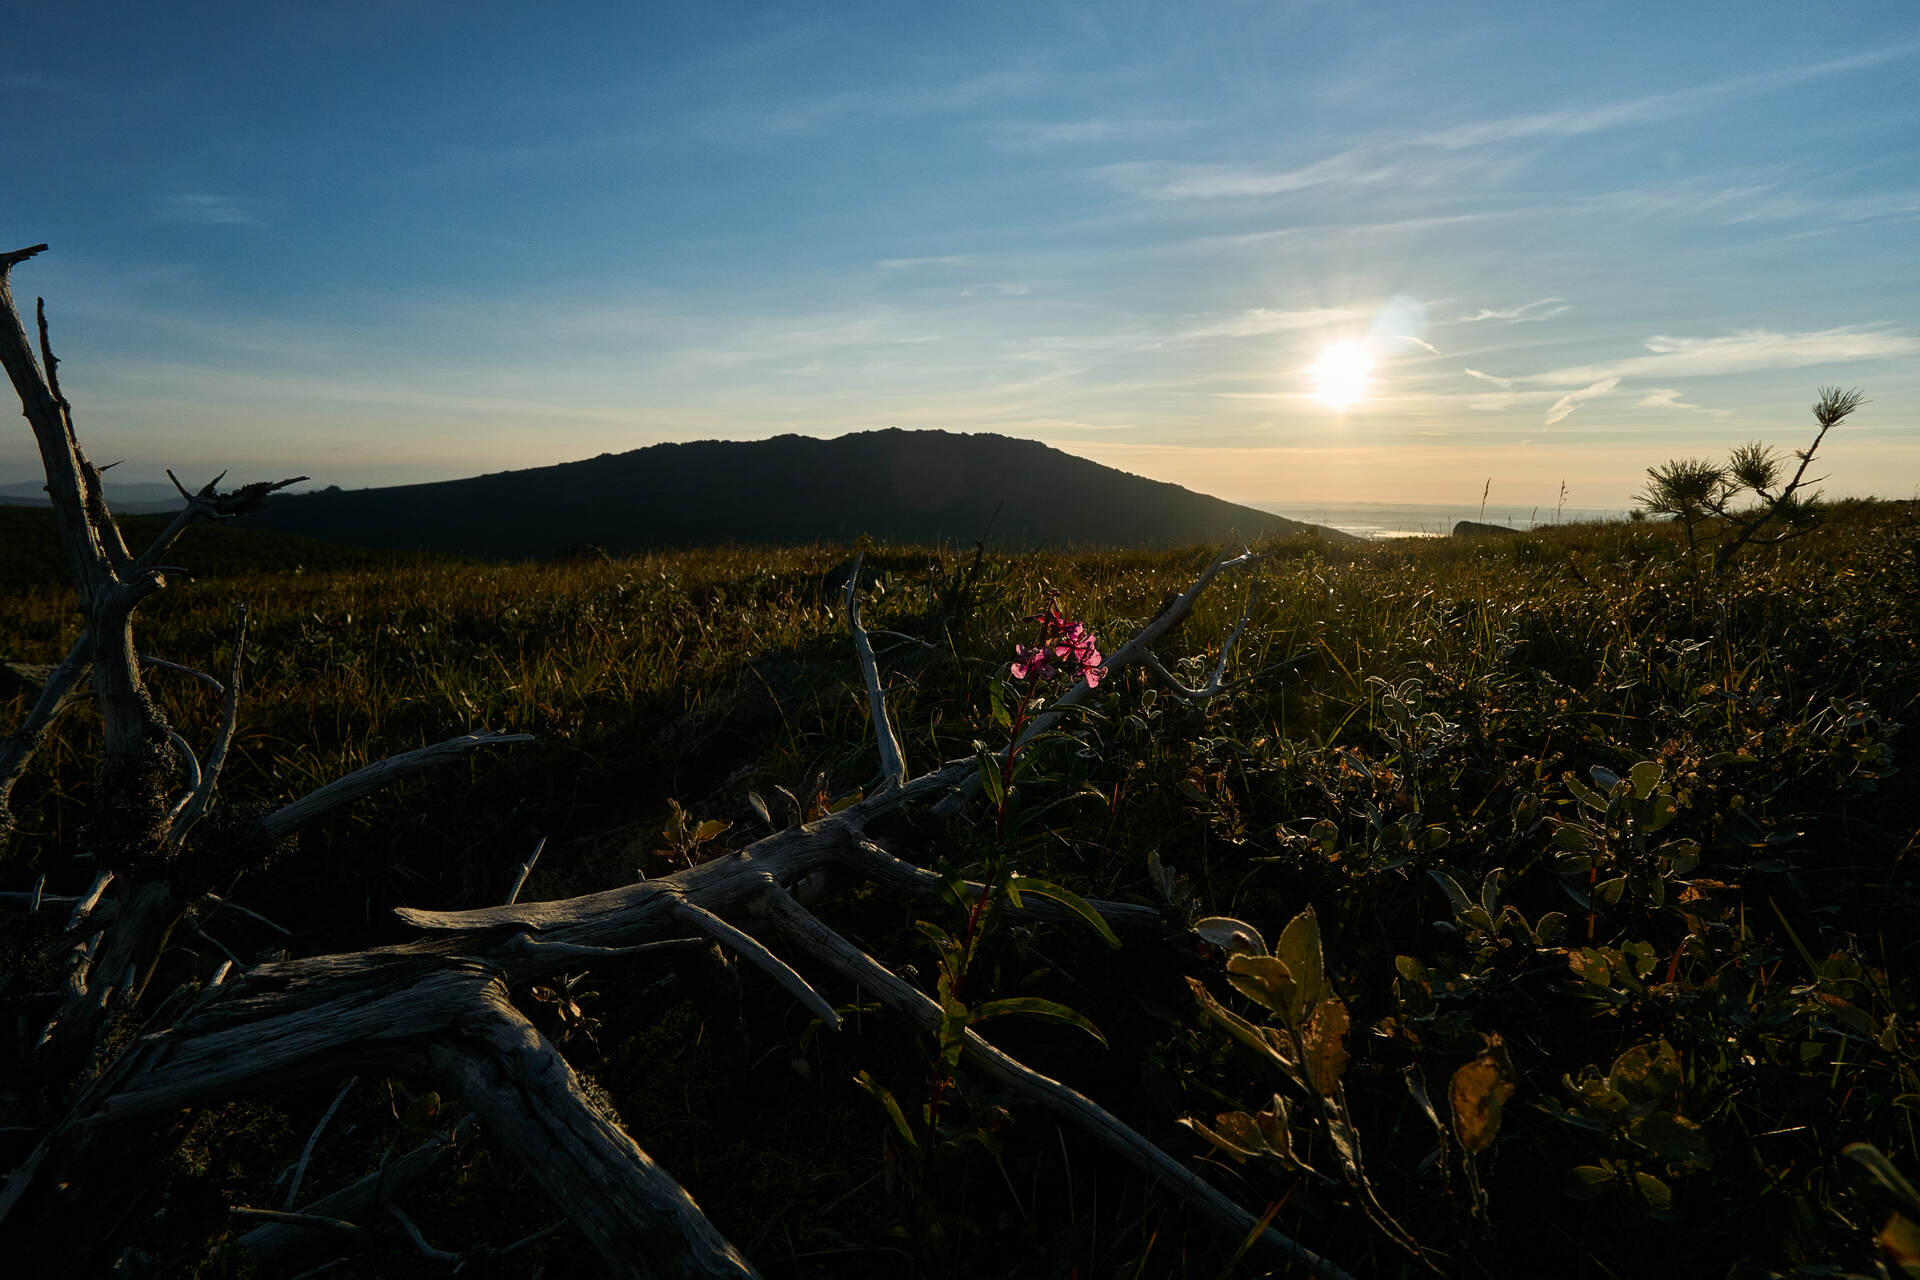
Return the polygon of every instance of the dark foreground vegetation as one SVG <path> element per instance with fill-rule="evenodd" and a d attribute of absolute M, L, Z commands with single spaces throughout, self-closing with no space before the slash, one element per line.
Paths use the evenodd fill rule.
<path fill-rule="evenodd" d="M 1064 731 L 1029 748 L 1004 798 L 993 788 L 954 818 L 908 811 L 869 830 L 901 858 L 989 881 L 1015 871 L 1163 910 L 1164 927 L 1111 949 L 1085 925 L 1025 923 L 1001 901 L 917 905 L 852 884 L 818 902 L 818 914 L 961 1011 L 1030 996 L 1077 1011 L 1102 1040 L 1058 1017 L 994 1019 L 988 1038 L 1103 1104 L 1284 1232 L 1356 1275 L 1885 1275 L 1920 1245 L 1907 1177 L 1920 1176 L 1915 774 L 1901 771 L 1920 689 L 1920 515 L 1911 503 L 1837 505 L 1815 533 L 1707 573 L 1676 526 L 1645 524 L 1369 548 L 1307 540 L 1272 544 L 1256 575 L 1220 581 L 1158 653 L 1176 680 L 1204 686 L 1226 635 L 1247 615 L 1222 694 L 1193 702 L 1138 667 L 1111 675 Z M 181 975 L 400 940 L 392 908 L 495 905 L 543 839 L 523 900 L 563 898 L 716 858 L 870 787 L 879 763 L 841 601 L 845 547 L 715 551 L 523 565 L 331 562 L 318 546 L 294 568 L 209 574 L 145 602 L 141 652 L 224 673 L 237 603 L 253 608 L 239 725 L 220 786 L 221 808 L 254 814 L 379 757 L 472 728 L 538 735 L 340 810 L 183 919 L 162 961 Z M 808 974 L 846 1020 L 836 1036 L 761 977 L 636 956 L 514 993 L 642 1144 L 765 1275 L 1087 1276 L 1287 1274 L 1043 1112 L 994 1090 L 830 973 Z M 864 605 L 907 758 L 919 765 L 1002 748 L 1029 692 L 1008 666 L 1050 598 L 1116 648 L 1207 566 L 1211 550 L 1008 557 L 880 548 Z M 451 1274 L 403 1232 L 311 1245 L 300 1265 L 257 1271 L 230 1207 L 299 1208 L 458 1125 L 462 1108 L 421 1078 L 365 1076 L 190 1112 L 125 1241 L 155 1274 L 290 1274 L 353 1254 L 327 1275 Z M 403 1203 L 423 1242 L 497 1275 L 590 1274 L 597 1259 L 484 1134 Z M 18 893 L 86 888 L 98 722 L 66 717 L 12 797 L 20 825 L 0 867 L 9 942 L 0 972 L 25 971 L 38 929 Z M 53 577 L 0 594 L 0 660 L 57 663 L 77 630 L 70 589 Z M 23 1090 L 39 1027 L 22 1018 L 0 1050 L 0 1168 L 31 1151 L 47 1119 Z M 170 722 L 200 740 L 221 715 L 216 694 L 159 668 L 148 679 Z M 20 721 L 33 696 L 0 686 L 0 725 Z"/>

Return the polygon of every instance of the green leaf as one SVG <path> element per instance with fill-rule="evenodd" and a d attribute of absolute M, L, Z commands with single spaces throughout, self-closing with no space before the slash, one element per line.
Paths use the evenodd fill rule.
<path fill-rule="evenodd" d="M 1662 794 L 1653 799 L 1650 811 L 1644 822 L 1645 830 L 1650 833 L 1659 831 L 1672 822 L 1678 814 L 1677 803 L 1672 795 Z"/>
<path fill-rule="evenodd" d="M 1081 917 L 1113 948 L 1120 948 L 1120 941 L 1106 921 L 1082 898 L 1065 887 L 1046 880 L 1023 875 L 1010 878 L 1008 884 L 1010 892 L 1017 888 L 1017 892 L 1033 894 L 1053 900 Z"/>
<path fill-rule="evenodd" d="M 1665 1182 L 1651 1174 L 1643 1171 L 1636 1171 L 1633 1177 L 1635 1186 L 1640 1195 L 1656 1210 L 1667 1210 L 1671 1205 L 1671 1190 Z"/>
<path fill-rule="evenodd" d="M 1309 907 L 1289 922 L 1275 946 L 1275 954 L 1292 974 L 1295 992 L 1290 1009 L 1295 1024 L 1302 1020 L 1327 993 L 1320 929 L 1313 908 Z"/>
<path fill-rule="evenodd" d="M 1842 1148 L 1842 1154 L 1859 1164 L 1916 1215 L 1920 1217 L 1920 1193 L 1874 1144 L 1863 1142 L 1857 1142 Z"/>
<path fill-rule="evenodd" d="M 1712 1150 L 1705 1135 L 1695 1122 L 1670 1112 L 1660 1112 L 1636 1121 L 1629 1129 L 1629 1137 L 1663 1162 L 1671 1172 L 1680 1173 L 1704 1170 L 1711 1167 L 1713 1160 Z"/>
<path fill-rule="evenodd" d="M 1267 949 L 1264 939 L 1255 926 L 1231 917 L 1215 916 L 1197 920 L 1194 927 L 1203 940 L 1232 954 L 1267 955 Z"/>
<path fill-rule="evenodd" d="M 1565 1186 L 1566 1194 L 1574 1199 L 1587 1200 L 1598 1198 L 1618 1176 L 1614 1170 L 1605 1166 L 1584 1165 L 1576 1166 L 1569 1171 Z"/>
<path fill-rule="evenodd" d="M 990 717 L 997 726 L 1010 730 L 1012 726 L 1012 716 L 1005 703 L 1003 681 L 994 678 L 989 685 L 989 703 Z"/>
<path fill-rule="evenodd" d="M 864 1069 L 858 1072 L 854 1078 L 856 1084 L 879 1101 L 908 1147 L 916 1153 L 920 1150 L 919 1143 L 905 1115 L 894 1096 Z"/>
<path fill-rule="evenodd" d="M 974 1007 L 971 1012 L 970 1023 L 977 1023 L 990 1018 L 1010 1014 L 1024 1015 L 1064 1023 L 1081 1029 L 1106 1048 L 1107 1042 L 1094 1023 L 1077 1011 L 1061 1003 L 1038 997 L 1010 997 L 985 1002 Z"/>
<path fill-rule="evenodd" d="M 1453 915 L 1457 917 L 1466 913 L 1472 905 L 1472 900 L 1456 880 L 1446 873 L 1437 869 L 1430 869 L 1428 873 L 1430 877 L 1441 889 L 1447 898 Z"/>
<path fill-rule="evenodd" d="M 1498 914 L 1498 903 L 1504 889 L 1507 877 L 1503 868 L 1495 867 L 1489 871 L 1483 881 L 1481 892 L 1481 904 L 1490 919 Z"/>
<path fill-rule="evenodd" d="M 983 792 L 996 811 L 1004 808 L 1007 799 L 999 761 L 995 753 L 981 743 L 976 743 L 977 772 Z"/>
<path fill-rule="evenodd" d="M 1663 766 L 1655 761 L 1642 761 L 1634 765 L 1629 772 L 1629 777 L 1633 786 L 1635 798 L 1644 801 L 1651 795 L 1663 776 Z"/>
<path fill-rule="evenodd" d="M 1570 771 L 1563 775 L 1563 781 L 1573 795 L 1582 803 L 1595 810 L 1604 811 L 1607 807 L 1607 798 L 1586 785 Z"/>
<path fill-rule="evenodd" d="M 1204 1012 L 1243 1044 L 1266 1058 L 1304 1088 L 1306 1084 L 1284 1035 L 1276 1029 L 1259 1027 L 1227 1009 L 1217 1001 L 1201 982 L 1189 976 L 1187 982 Z"/>
<path fill-rule="evenodd" d="M 1672 1045 L 1664 1039 L 1631 1047 L 1615 1060 L 1609 1072 L 1609 1084 L 1643 1115 L 1658 1109 L 1669 1109 L 1677 1105 L 1683 1083 L 1683 1072 L 1678 1056 Z"/>
<path fill-rule="evenodd" d="M 1567 957 L 1569 965 L 1576 974 L 1595 986 L 1608 987 L 1611 976 L 1609 967 L 1604 957 L 1597 951 L 1591 948 L 1570 949 Z"/>
<path fill-rule="evenodd" d="M 1553 835 L 1553 843 L 1560 848 L 1576 852 L 1586 852 L 1596 847 L 1597 841 L 1587 829 L 1577 823 L 1567 822 L 1556 826 Z"/>

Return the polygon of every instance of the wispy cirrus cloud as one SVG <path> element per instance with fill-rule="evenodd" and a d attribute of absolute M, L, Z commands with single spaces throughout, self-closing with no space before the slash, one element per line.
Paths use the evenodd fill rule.
<path fill-rule="evenodd" d="M 1106 116 L 1072 120 L 1007 122 L 999 127 L 1001 145 L 1015 151 L 1064 146 L 1153 141 L 1192 129 L 1198 122 L 1185 119 L 1117 119 Z"/>
<path fill-rule="evenodd" d="M 1570 416 L 1582 403 L 1613 391 L 1622 380 L 1618 377 L 1608 377 L 1580 390 L 1564 395 L 1549 408 L 1545 418 L 1545 426 L 1550 427 Z"/>
<path fill-rule="evenodd" d="M 1714 418 L 1723 419 L 1733 416 L 1731 410 L 1708 408 L 1698 404 L 1689 403 L 1680 398 L 1686 393 L 1676 388 L 1653 388 L 1634 403 L 1637 408 L 1684 411 L 1702 413 Z"/>
<path fill-rule="evenodd" d="M 1548 297 L 1523 304 L 1517 307 L 1503 309 L 1483 308 L 1475 312 L 1451 318 L 1447 323 L 1466 324 L 1496 321 L 1511 323 L 1534 322 L 1545 320 L 1570 310 L 1570 306 L 1560 297 Z"/>
<path fill-rule="evenodd" d="M 1682 338 L 1660 335 L 1647 339 L 1643 345 L 1649 354 L 1603 363 L 1562 368 L 1520 379 L 1531 384 L 1564 385 L 1649 375 L 1665 381 L 1689 376 L 1711 376 L 1898 357 L 1920 352 L 1920 340 L 1901 330 L 1869 326 L 1843 326 L 1823 330 L 1788 333 L 1766 330 L 1742 330 L 1716 338 Z"/>
<path fill-rule="evenodd" d="M 165 221 L 201 226 L 250 225 L 260 222 L 254 203 L 224 194 L 201 192 L 178 192 L 163 197 L 158 203 L 158 214 Z"/>
<path fill-rule="evenodd" d="M 1225 319 L 1193 325 L 1178 332 L 1175 336 L 1180 340 L 1197 341 L 1259 337 L 1323 327 L 1346 325 L 1371 317 L 1371 310 L 1355 308 L 1314 308 L 1300 309 L 1252 308 Z"/>
<path fill-rule="evenodd" d="M 1472 377 L 1492 384 L 1504 390 L 1514 387 L 1514 379 L 1494 375 L 1468 367 L 1463 369 L 1463 372 Z"/>

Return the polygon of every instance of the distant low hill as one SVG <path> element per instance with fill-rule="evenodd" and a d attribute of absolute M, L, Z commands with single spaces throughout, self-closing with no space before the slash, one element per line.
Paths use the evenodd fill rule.
<path fill-rule="evenodd" d="M 666 444 L 571 463 L 437 483 L 276 497 L 249 525 L 353 545 L 428 550 L 499 559 L 546 557 L 591 544 L 611 552 L 728 543 L 785 545 L 852 540 L 861 535 L 901 544 L 970 543 L 989 531 L 995 544 L 1023 546 L 1147 546 L 1254 539 L 1276 533 L 1315 531 L 1344 540 L 1346 536 L 1103 466 L 1033 442 L 999 436 L 891 429 L 824 440 L 790 435 L 763 441 Z"/>

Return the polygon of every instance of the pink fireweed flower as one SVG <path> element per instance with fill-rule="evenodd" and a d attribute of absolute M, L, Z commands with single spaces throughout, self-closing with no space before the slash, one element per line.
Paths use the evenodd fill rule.
<path fill-rule="evenodd" d="M 1016 645 L 1015 659 L 1010 668 L 1013 677 L 1020 680 L 1049 678 L 1061 670 L 1075 678 L 1085 679 L 1090 689 L 1096 687 L 1105 673 L 1102 656 L 1097 648 L 1098 638 L 1082 623 L 1068 618 L 1060 610 L 1056 600 L 1049 599 L 1049 608 L 1027 620 L 1041 624 L 1043 631 L 1042 643 L 1037 646 Z"/>

